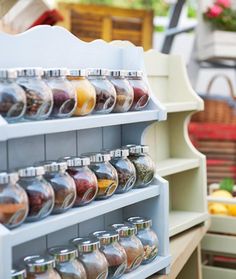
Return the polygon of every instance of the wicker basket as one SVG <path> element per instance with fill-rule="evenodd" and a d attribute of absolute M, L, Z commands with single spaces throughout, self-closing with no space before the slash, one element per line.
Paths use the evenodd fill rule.
<path fill-rule="evenodd" d="M 216 123 L 232 124 L 236 124 L 236 98 L 234 95 L 233 85 L 231 81 L 228 76 L 220 74 L 221 75 L 215 75 L 210 81 L 207 87 L 206 95 L 202 96 L 200 96 L 204 99 L 205 110 L 201 112 L 199 112 L 193 115 L 192 120 L 193 122 Z M 223 97 L 219 95 L 210 95 L 211 89 L 214 82 L 220 77 L 225 79 L 228 85 L 229 89 L 230 97 Z"/>

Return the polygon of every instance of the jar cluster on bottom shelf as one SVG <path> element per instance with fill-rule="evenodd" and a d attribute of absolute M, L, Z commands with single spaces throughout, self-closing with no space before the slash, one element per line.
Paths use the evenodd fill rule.
<path fill-rule="evenodd" d="M 141 188 L 146 187 L 152 182 L 155 172 L 154 164 L 151 158 L 148 154 L 149 148 L 143 145 L 128 145 L 118 149 L 102 151 L 98 153 L 86 153 L 79 157 L 68 157 L 62 158 L 57 161 L 48 161 L 36 163 L 34 166 L 23 168 L 13 173 L 0 172 L 0 223 L 11 229 L 20 226 L 24 221 L 29 222 L 38 221 L 45 218 L 51 214 L 59 214 L 65 212 L 71 208 L 87 205 L 94 200 L 103 200 L 109 198 L 115 193 L 120 194 L 128 192 L 133 188 Z"/>
<path fill-rule="evenodd" d="M 25 269 L 17 270 L 12 270 L 12 279 L 21 279 L 25 278 L 30 279 L 99 279 L 117 279 L 122 277 L 126 273 L 132 272 L 142 264 L 147 264 L 153 261 L 158 254 L 158 250 L 159 246 L 157 234 L 152 230 L 152 220 L 141 217 L 129 217 L 124 224 L 115 224 L 111 225 L 109 230 L 99 231 L 90 234 L 89 237 L 83 238 L 78 237 L 70 241 L 70 245 L 52 247 L 48 249 L 48 255 L 43 256 L 37 255 L 29 256 L 24 259 Z M 21 278 L 18 274 L 22 274 Z"/>
<path fill-rule="evenodd" d="M 23 68 L 21 69 L 0 69 L 0 115 L 9 122 L 18 122 L 24 120 L 44 120 L 49 118 L 66 118 L 72 116 L 82 116 L 87 115 L 93 112 L 105 114 L 112 112 L 126 112 L 130 110 L 141 110 L 149 103 L 150 93 L 142 71 L 111 70 L 101 69 L 70 69 L 60 68 L 52 69 L 30 68 Z"/>

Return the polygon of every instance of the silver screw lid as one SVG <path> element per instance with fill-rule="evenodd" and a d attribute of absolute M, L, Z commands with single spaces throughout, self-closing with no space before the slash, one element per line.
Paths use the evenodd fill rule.
<path fill-rule="evenodd" d="M 31 166 L 33 167 L 28 167 L 20 169 L 18 172 L 20 177 L 31 177 L 43 175 L 45 174 L 45 171 L 43 166 L 37 166 L 35 167 Z"/>
<path fill-rule="evenodd" d="M 71 261 L 77 258 L 78 257 L 78 253 L 76 248 L 73 246 L 69 246 L 70 245 L 66 246 L 56 246 L 49 249 L 48 250 L 49 254 L 53 256 L 55 260 L 55 261 L 60 263 L 62 262 L 66 262 Z"/>
<path fill-rule="evenodd" d="M 152 226 L 152 221 L 153 220 L 142 217 L 136 216 L 138 217 L 131 217 L 127 219 L 128 222 L 136 226 L 137 230 L 148 228 L 151 228 Z"/>
<path fill-rule="evenodd" d="M 88 69 L 87 70 L 87 75 L 90 76 L 109 76 L 109 70 L 105 69 L 90 68 Z"/>
<path fill-rule="evenodd" d="M 119 239 L 119 233 L 117 231 L 113 230 L 106 231 L 106 230 L 104 231 L 98 231 L 93 233 L 92 235 L 98 238 L 100 242 L 101 245 L 107 245 L 118 241 Z"/>
<path fill-rule="evenodd" d="M 65 160 L 67 164 L 68 167 L 75 167 L 86 166 L 90 165 L 90 158 L 86 156 L 83 156 L 79 157 L 66 157 L 63 159 L 61 160 Z"/>
<path fill-rule="evenodd" d="M 76 238 L 71 241 L 73 245 L 75 245 L 77 248 L 79 252 L 83 253 L 87 253 L 92 252 L 99 249 L 100 247 L 100 242 L 98 238 L 94 237 L 89 237 L 91 238 Z"/>
<path fill-rule="evenodd" d="M 54 161 L 47 161 L 43 162 L 40 162 L 39 164 L 44 167 L 46 173 L 62 171 L 65 171 L 67 168 L 67 163 L 64 161 L 60 162 Z"/>
<path fill-rule="evenodd" d="M 111 154 L 110 156 L 109 152 L 101 152 L 99 153 L 86 153 L 82 155 L 87 156 L 91 157 L 90 158 L 91 163 L 96 163 L 109 162 L 111 159 Z"/>
<path fill-rule="evenodd" d="M 17 76 L 20 77 L 41 77 L 43 74 L 43 69 L 38 67 L 36 68 L 21 68 L 17 69 Z"/>
<path fill-rule="evenodd" d="M 24 268 L 15 268 L 11 270 L 11 279 L 25 279 L 26 277 L 26 269 Z"/>
<path fill-rule="evenodd" d="M 127 148 L 123 148 L 119 149 L 115 149 L 110 151 L 111 157 L 115 158 L 124 157 L 128 157 L 129 155 L 129 149 Z"/>
<path fill-rule="evenodd" d="M 13 78 L 13 79 L 17 77 L 17 71 L 14 69 L 0 69 L 0 78 L 4 79 Z"/>
<path fill-rule="evenodd" d="M 126 71 L 125 76 L 128 77 L 136 77 L 140 78 L 143 77 L 143 72 L 142 71 L 130 70 L 128 71 Z"/>
<path fill-rule="evenodd" d="M 19 176 L 17 172 L 13 172 L 9 173 L 5 172 L 0 172 L 0 184 L 15 183 L 19 180 Z"/>
<path fill-rule="evenodd" d="M 23 259 L 26 266 L 28 272 L 45 272 L 45 271 L 53 269 L 55 266 L 55 259 L 51 256 L 46 256 L 36 255 L 32 255 L 34 256 L 29 256 Z"/>
<path fill-rule="evenodd" d="M 149 146 L 145 145 L 126 145 L 125 148 L 126 146 L 129 150 L 130 155 L 135 154 L 148 153 L 149 151 Z"/>
<path fill-rule="evenodd" d="M 74 77 L 85 77 L 87 75 L 87 71 L 84 69 L 70 69 L 68 75 Z"/>
<path fill-rule="evenodd" d="M 43 74 L 46 77 L 62 77 L 67 76 L 69 72 L 68 69 L 64 68 L 53 68 L 51 69 L 44 69 Z"/>
<path fill-rule="evenodd" d="M 130 224 L 115 224 L 111 225 L 112 228 L 116 230 L 119 234 L 120 237 L 126 237 L 135 235 L 137 232 L 137 228 L 134 226 Z"/>
<path fill-rule="evenodd" d="M 110 76 L 115 77 L 125 77 L 126 75 L 126 71 L 124 70 L 110 70 Z"/>

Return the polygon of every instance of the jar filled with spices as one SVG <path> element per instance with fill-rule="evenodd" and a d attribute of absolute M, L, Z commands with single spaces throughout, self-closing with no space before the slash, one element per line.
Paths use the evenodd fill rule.
<path fill-rule="evenodd" d="M 76 186 L 76 190 L 77 194 L 76 199 L 74 203 L 74 206 L 82 206 L 91 203 L 95 198 L 98 191 L 98 184 L 97 179 L 94 173 L 90 170 L 89 165 L 90 167 L 90 161 L 89 157 L 68 157 L 70 158 L 65 158 L 62 160 L 66 160 L 68 167 L 67 171 L 69 174 L 74 180 Z"/>
<path fill-rule="evenodd" d="M 53 102 L 52 91 L 42 79 L 43 72 L 41 68 L 27 68 L 23 69 L 17 69 L 17 83 L 24 89 L 26 96 L 27 108 L 24 117 L 29 120 L 43 120 L 48 118 L 51 112 L 53 106 Z"/>
<path fill-rule="evenodd" d="M 119 236 L 118 232 L 114 231 L 98 231 L 93 233 L 93 236 L 97 237 L 100 241 L 101 248 L 99 249 L 102 251 L 106 258 L 108 263 L 108 278 L 111 279 L 117 279 L 121 277 L 125 272 L 127 267 L 127 257 L 126 253 L 124 249 L 119 243 Z"/>
<path fill-rule="evenodd" d="M 28 199 L 27 195 L 23 188 L 20 187 L 17 182 L 19 178 L 17 173 L 0 172 L 0 223 L 7 227 L 8 229 L 12 229 L 22 224 L 26 218 L 29 210 Z"/>
<path fill-rule="evenodd" d="M 150 148 L 146 145 L 127 145 L 126 148 L 128 148 L 130 153 L 129 158 L 134 165 L 136 169 L 136 177 L 135 188 L 140 188 L 148 186 L 152 181 L 155 174 L 155 165 L 148 153 Z"/>
<path fill-rule="evenodd" d="M 34 256 L 29 256 L 23 259 L 26 266 L 27 274 L 27 279 L 62 279 L 62 278 L 57 272 L 55 269 L 55 261 L 53 257 L 51 256 L 32 255 Z"/>
<path fill-rule="evenodd" d="M 133 102 L 134 96 L 134 92 L 132 87 L 128 81 L 125 77 L 125 71 L 121 70 L 114 70 L 110 71 L 110 80 L 113 85 L 114 85 L 116 92 L 116 103 L 113 112 L 126 112 L 130 109 Z"/>
<path fill-rule="evenodd" d="M 72 207 L 76 199 L 76 188 L 75 183 L 72 177 L 66 172 L 67 168 L 67 163 L 65 162 L 46 161 L 42 163 L 44 167 L 45 171 L 45 173 L 44 178 L 50 183 L 53 188 L 55 196 L 55 200 L 53 209 L 52 214 L 62 213 L 66 211 Z"/>
<path fill-rule="evenodd" d="M 89 69 L 88 72 L 88 76 L 89 80 L 95 88 L 96 92 L 96 99 L 95 112 L 98 113 L 110 113 L 113 109 L 115 105 L 116 101 L 116 91 L 114 87 L 110 81 L 108 80 L 109 72 L 108 70 L 102 69 Z"/>
<path fill-rule="evenodd" d="M 119 233 L 120 241 L 119 239 L 120 244 L 125 250 L 127 257 L 127 267 L 126 272 L 130 272 L 138 268 L 141 264 L 143 260 L 144 254 L 144 249 L 142 244 L 140 240 L 136 237 L 137 230 L 135 226 L 128 224 L 113 224 L 112 227 L 114 229 Z"/>
<path fill-rule="evenodd" d="M 49 249 L 49 254 L 54 257 L 54 258 L 56 262 L 56 269 L 60 275 L 62 279 L 87 279 L 87 277 L 85 269 L 81 262 L 77 259 L 78 255 L 78 252 L 76 248 L 72 246 L 57 246 Z"/>
<path fill-rule="evenodd" d="M 68 81 L 69 79 L 76 91 L 77 100 L 77 104 L 76 109 L 74 112 L 74 115 L 79 116 L 87 115 L 92 112 L 95 106 L 96 102 L 96 92 L 94 86 L 89 81 L 86 76 L 86 70 L 80 69 L 74 69 L 69 71 Z"/>
<path fill-rule="evenodd" d="M 9 122 L 15 122 L 21 119 L 23 116 L 25 112 L 26 108 L 26 96 L 24 91 L 16 82 L 17 73 L 15 70 L 7 69 L 0 69 L 0 115 L 4 118 Z"/>
<path fill-rule="evenodd" d="M 97 178 L 98 182 L 98 192 L 96 196 L 96 199 L 106 199 L 112 196 L 115 192 L 117 188 L 118 184 L 118 175 L 116 169 L 110 164 L 111 157 L 109 153 L 89 153 L 91 154 L 86 154 L 91 157 L 90 158 L 91 162 L 90 168 L 95 174 Z"/>
<path fill-rule="evenodd" d="M 45 80 L 51 89 L 53 94 L 53 99 L 54 103 L 51 115 L 52 117 L 61 118 L 66 118 L 71 116 L 74 112 L 76 108 L 77 101 L 76 94 L 75 90 L 72 85 L 67 79 L 66 77 L 68 74 L 68 70 L 63 68 L 59 68 L 61 69 L 45 69 L 44 72 L 44 76 Z"/>
<path fill-rule="evenodd" d="M 52 186 L 45 180 L 43 176 L 45 173 L 44 169 L 41 165 L 37 167 L 30 167 L 24 168 L 19 170 L 19 174 L 20 178 L 19 181 L 19 185 L 24 188 L 28 196 L 29 202 L 29 212 L 26 221 L 31 222 L 37 221 L 42 219 L 48 216 L 51 212 L 53 210 L 55 197 L 54 196 L 54 192 Z"/>
<path fill-rule="evenodd" d="M 98 239 L 94 237 L 89 237 L 91 238 L 80 238 L 72 240 L 73 245 L 77 247 L 79 254 L 78 258 L 82 263 L 85 268 L 87 276 L 87 279 L 106 279 L 108 275 L 108 264 L 106 259 L 103 253 L 100 252 L 99 247 L 100 249 L 100 244 L 99 239 Z"/>
<path fill-rule="evenodd" d="M 11 270 L 11 279 L 26 279 L 26 269 L 24 268 L 15 268 Z"/>
<path fill-rule="evenodd" d="M 129 82 L 133 89 L 134 94 L 134 98 L 133 103 L 131 109 L 135 111 L 143 109 L 148 103 L 149 102 L 150 94 L 149 90 L 148 85 L 144 79 L 143 72 L 141 71 L 127 71 L 126 74 L 126 76 Z"/>
<path fill-rule="evenodd" d="M 127 221 L 137 227 L 137 237 L 139 238 L 143 245 L 144 249 L 144 258 L 142 264 L 146 264 L 154 260 L 158 254 L 159 243 L 158 240 L 157 234 L 153 231 L 152 226 L 152 220 L 141 217 L 129 217 Z"/>

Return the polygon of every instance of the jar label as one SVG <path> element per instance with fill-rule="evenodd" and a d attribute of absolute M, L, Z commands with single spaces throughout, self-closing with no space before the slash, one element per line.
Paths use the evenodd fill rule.
<path fill-rule="evenodd" d="M 12 215 L 7 224 L 8 225 L 13 225 L 19 222 L 19 218 L 21 217 L 22 214 L 22 216 L 21 220 L 24 216 L 25 214 L 25 209 L 21 209 L 19 210 Z"/>
<path fill-rule="evenodd" d="M 104 110 L 106 110 L 110 108 L 111 107 L 112 97 L 109 97 L 104 104 L 103 109 Z"/>
<path fill-rule="evenodd" d="M 134 175 L 130 177 L 127 181 L 124 187 L 124 188 L 126 191 L 130 190 L 133 186 L 135 182 L 136 178 Z"/>
<path fill-rule="evenodd" d="M 126 262 L 122 264 L 118 267 L 113 276 L 113 278 L 118 278 L 123 274 L 124 274 L 125 271 L 127 267 L 127 263 Z"/>
<path fill-rule="evenodd" d="M 38 213 L 39 218 L 47 214 L 50 210 L 52 206 L 52 201 L 50 200 L 48 201 L 47 201 Z"/>
<path fill-rule="evenodd" d="M 134 269 L 138 267 L 141 263 L 143 259 L 143 256 L 141 255 L 137 257 L 136 257 L 131 265 L 130 269 Z"/>
<path fill-rule="evenodd" d="M 149 245 L 145 245 L 147 246 L 144 246 L 144 251 L 145 255 L 144 259 L 147 260 L 153 258 L 155 258 L 157 256 L 158 252 L 158 247 L 157 249 L 156 245 L 153 245 L 151 248 Z"/>
<path fill-rule="evenodd" d="M 106 279 L 107 277 L 107 271 L 105 271 L 103 272 L 96 277 L 96 279 Z"/>
<path fill-rule="evenodd" d="M 148 99 L 147 95 L 143 95 L 138 101 L 136 104 L 134 109 L 136 110 L 140 110 L 145 107 L 146 103 L 147 103 L 147 99 Z"/>
<path fill-rule="evenodd" d="M 105 195 L 108 196 L 112 195 L 115 190 L 117 186 L 118 185 L 114 182 L 112 182 L 107 188 L 105 191 Z"/>
<path fill-rule="evenodd" d="M 84 193 L 84 194 L 81 200 L 82 203 L 87 202 L 89 202 L 95 195 L 94 196 L 95 192 L 94 194 L 94 189 L 90 188 Z"/>
<path fill-rule="evenodd" d="M 69 193 L 71 194 L 67 195 L 63 202 L 63 205 L 62 203 L 61 208 L 65 208 L 64 209 L 71 205 L 71 201 L 73 200 L 74 196 L 74 194 L 73 193 Z"/>
<path fill-rule="evenodd" d="M 143 183 L 149 183 L 153 178 L 153 172 L 152 171 L 148 171 L 147 174 L 144 175 L 142 181 L 143 179 Z"/>

